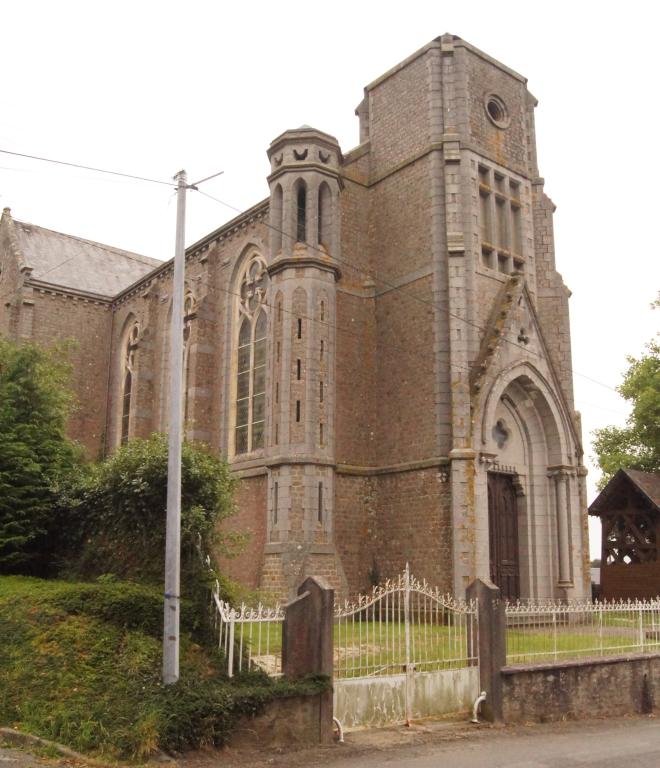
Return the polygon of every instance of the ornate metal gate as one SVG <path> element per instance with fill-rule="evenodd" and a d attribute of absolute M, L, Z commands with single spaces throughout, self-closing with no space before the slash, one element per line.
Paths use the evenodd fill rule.
<path fill-rule="evenodd" d="M 467 710 L 478 693 L 478 624 L 476 604 L 456 600 L 412 576 L 407 565 L 404 573 L 351 604 L 336 606 L 334 642 L 335 712 L 346 727 L 393 722 Z"/>

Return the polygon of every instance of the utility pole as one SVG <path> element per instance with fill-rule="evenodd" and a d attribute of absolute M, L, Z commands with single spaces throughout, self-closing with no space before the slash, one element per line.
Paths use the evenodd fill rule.
<path fill-rule="evenodd" d="M 182 418 L 183 354 L 183 310 L 185 263 L 185 228 L 186 194 L 188 189 L 199 191 L 197 185 L 222 175 L 223 170 L 192 184 L 188 184 L 186 173 L 183 169 L 175 175 L 177 195 L 177 211 L 174 268 L 170 350 L 169 431 L 165 571 L 163 649 L 163 681 L 165 685 L 176 683 L 179 679 L 180 611 L 180 551 L 181 529 L 181 458 L 183 430 Z"/>
<path fill-rule="evenodd" d="M 163 653 L 163 683 L 167 685 L 177 682 L 179 678 L 180 577 L 181 499 L 182 401 L 183 361 L 183 305 L 185 258 L 185 214 L 187 183 L 186 171 L 181 170 L 173 177 L 177 184 L 177 211 L 174 268 L 170 350 L 169 430 L 165 571 Z"/>

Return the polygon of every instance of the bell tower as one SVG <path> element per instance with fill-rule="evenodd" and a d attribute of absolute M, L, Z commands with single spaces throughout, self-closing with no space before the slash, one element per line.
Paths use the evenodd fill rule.
<path fill-rule="evenodd" d="M 336 283 L 339 278 L 340 219 L 339 211 L 341 151 L 335 138 L 308 126 L 285 132 L 271 143 L 268 153 L 271 165 L 270 185 L 270 250 L 267 270 L 271 279 L 270 294 L 272 303 L 269 358 L 269 416 L 267 453 L 268 467 L 268 542 L 266 546 L 262 583 L 280 594 L 294 594 L 296 587 L 311 573 L 325 577 L 337 590 L 344 591 L 346 580 L 336 555 L 334 542 L 335 388 L 335 345 Z"/>

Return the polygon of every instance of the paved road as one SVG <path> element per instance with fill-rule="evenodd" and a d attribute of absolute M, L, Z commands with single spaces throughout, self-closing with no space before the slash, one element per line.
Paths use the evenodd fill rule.
<path fill-rule="evenodd" d="M 462 768 L 660 768 L 660 719 L 638 717 L 628 719 L 589 721 L 506 728 L 416 727 L 412 729 L 391 729 L 348 734 L 347 744 L 307 750 L 275 750 L 266 752 L 229 750 L 209 750 L 181 756 L 178 761 L 179 768 L 318 768 Z M 24 751 L 0 748 L 0 768 L 71 768 L 72 762 L 39 759 Z"/>
<path fill-rule="evenodd" d="M 430 723 L 416 724 L 411 728 L 396 727 L 380 730 L 369 730 L 347 733 L 346 744 L 306 749 L 251 750 L 247 749 L 210 750 L 187 754 L 178 758 L 179 768 L 519 768 L 660 768 L 660 718 L 639 717 L 611 720 L 598 720 L 525 726 L 477 727 L 464 723 Z"/>
<path fill-rule="evenodd" d="M 371 755 L 332 762 L 332 768 L 438 768 L 445 765 L 454 768 L 628 768 L 660 768 L 660 720 L 635 718 L 630 720 L 591 722 L 582 726 L 576 723 L 498 731 L 476 739 L 468 738 L 464 740 L 379 751 Z"/>

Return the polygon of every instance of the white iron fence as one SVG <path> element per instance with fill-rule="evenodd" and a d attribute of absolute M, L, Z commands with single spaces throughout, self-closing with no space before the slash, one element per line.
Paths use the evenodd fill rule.
<path fill-rule="evenodd" d="M 648 601 L 596 603 L 581 602 L 553 603 L 548 601 L 506 604 L 506 619 L 507 663 L 512 665 L 519 664 L 538 664 L 587 657 L 633 653 L 650 653 L 660 651 L 660 600 Z"/>
<path fill-rule="evenodd" d="M 282 672 L 282 624 L 284 620 L 284 609 L 278 605 L 272 608 L 259 604 L 253 608 L 243 604 L 237 609 L 219 598 L 219 586 L 217 582 L 212 594 L 212 607 L 219 648 L 224 652 L 229 678 L 238 672 L 260 669 L 272 676 L 280 676 Z"/>
<path fill-rule="evenodd" d="M 346 603 L 335 607 L 334 658 L 334 675 L 336 679 L 398 674 L 413 670 L 419 672 L 456 669 L 477 664 L 478 632 L 476 604 L 456 600 L 412 576 L 407 565 L 404 573 L 397 578 L 373 589 L 371 594 L 360 596 L 354 604 Z"/>
<path fill-rule="evenodd" d="M 334 675 L 336 679 L 366 677 L 405 673 L 413 670 L 419 672 L 456 669 L 477 665 L 478 627 L 476 604 L 456 600 L 412 576 L 407 566 L 404 573 L 351 603 L 336 604 L 334 614 Z M 220 599 L 218 585 L 212 593 L 212 608 L 218 644 L 224 653 L 229 677 L 239 672 L 260 669 L 272 676 L 281 675 L 282 628 L 285 612 L 283 606 L 267 607 L 262 605 L 233 607 Z"/>

